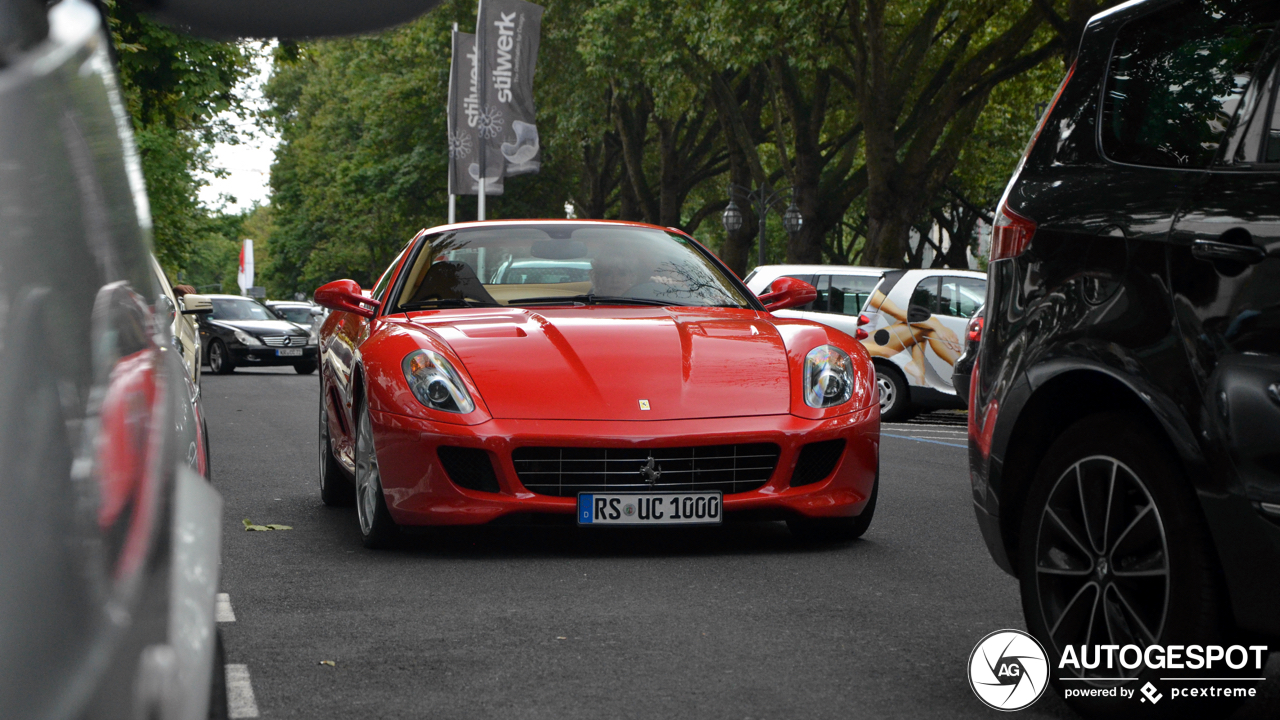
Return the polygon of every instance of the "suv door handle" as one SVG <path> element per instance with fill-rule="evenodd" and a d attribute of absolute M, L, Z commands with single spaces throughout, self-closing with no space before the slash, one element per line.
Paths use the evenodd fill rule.
<path fill-rule="evenodd" d="M 1252 245 L 1241 245 L 1211 240 L 1195 240 L 1192 244 L 1191 251 L 1195 258 L 1211 262 L 1216 261 L 1227 261 L 1251 264 L 1259 262 L 1266 257 L 1266 251 L 1262 248 Z"/>

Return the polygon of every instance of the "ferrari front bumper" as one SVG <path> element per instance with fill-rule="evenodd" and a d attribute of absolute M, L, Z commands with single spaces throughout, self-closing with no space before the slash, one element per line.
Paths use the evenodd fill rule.
<path fill-rule="evenodd" d="M 773 442 L 781 451 L 771 477 L 757 490 L 723 495 L 726 516 L 793 517 L 844 517 L 858 515 L 866 504 L 878 473 L 879 415 L 876 405 L 833 418 L 810 420 L 788 415 L 665 421 L 589 421 L 496 419 L 474 426 L 455 425 L 373 410 L 371 416 L 383 491 L 392 518 L 400 525 L 461 525 L 486 523 L 507 515 L 519 513 L 574 515 L 576 498 L 534 494 L 521 483 L 512 459 L 512 452 L 521 447 L 666 448 Z M 451 481 L 441 464 L 436 449 L 442 445 L 485 450 L 496 474 L 499 492 L 482 492 L 461 487 Z M 844 438 L 844 451 L 833 470 L 821 480 L 793 488 L 790 482 L 802 449 L 807 444 Z"/>

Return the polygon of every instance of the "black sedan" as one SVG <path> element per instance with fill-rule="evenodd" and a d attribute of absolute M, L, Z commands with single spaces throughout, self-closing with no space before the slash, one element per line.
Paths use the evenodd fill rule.
<path fill-rule="evenodd" d="M 265 306 L 247 297 L 228 295 L 210 295 L 214 311 L 200 318 L 200 332 L 206 360 L 212 372 L 226 375 L 239 366 L 271 366 L 292 365 L 299 374 L 312 374 L 317 366 L 317 349 L 309 329 L 284 319 Z"/>

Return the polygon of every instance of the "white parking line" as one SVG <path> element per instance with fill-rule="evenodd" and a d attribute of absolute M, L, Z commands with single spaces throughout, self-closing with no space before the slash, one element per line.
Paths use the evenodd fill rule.
<path fill-rule="evenodd" d="M 247 665 L 241 664 L 227 664 L 225 668 L 227 689 L 228 716 L 233 720 L 243 718 L 259 718 L 259 711 L 254 696 Z"/>
<path fill-rule="evenodd" d="M 230 602 L 228 593 L 218 593 L 216 596 L 216 605 L 215 610 L 216 622 L 221 623 L 229 623 L 237 621 Z"/>

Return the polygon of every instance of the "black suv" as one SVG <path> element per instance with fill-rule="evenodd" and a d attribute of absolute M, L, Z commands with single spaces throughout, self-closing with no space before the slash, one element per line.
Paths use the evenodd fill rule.
<path fill-rule="evenodd" d="M 1054 669 L 1069 646 L 1257 643 L 1280 637 L 1280 105 L 1277 101 L 1280 1 L 1155 1 L 1130 3 L 1092 18 L 1082 38 L 1078 55 L 1006 190 L 993 231 L 985 325 L 976 367 L 969 429 L 971 477 L 978 523 L 996 563 L 1019 578 L 1028 628 L 1044 644 Z M 1138 681 L 1090 682 L 1106 670 L 1086 670 L 1058 686 L 1137 687 L 1184 671 L 1123 669 L 1108 674 Z M 1133 699 L 1076 701 L 1092 712 L 1141 710 Z"/>

